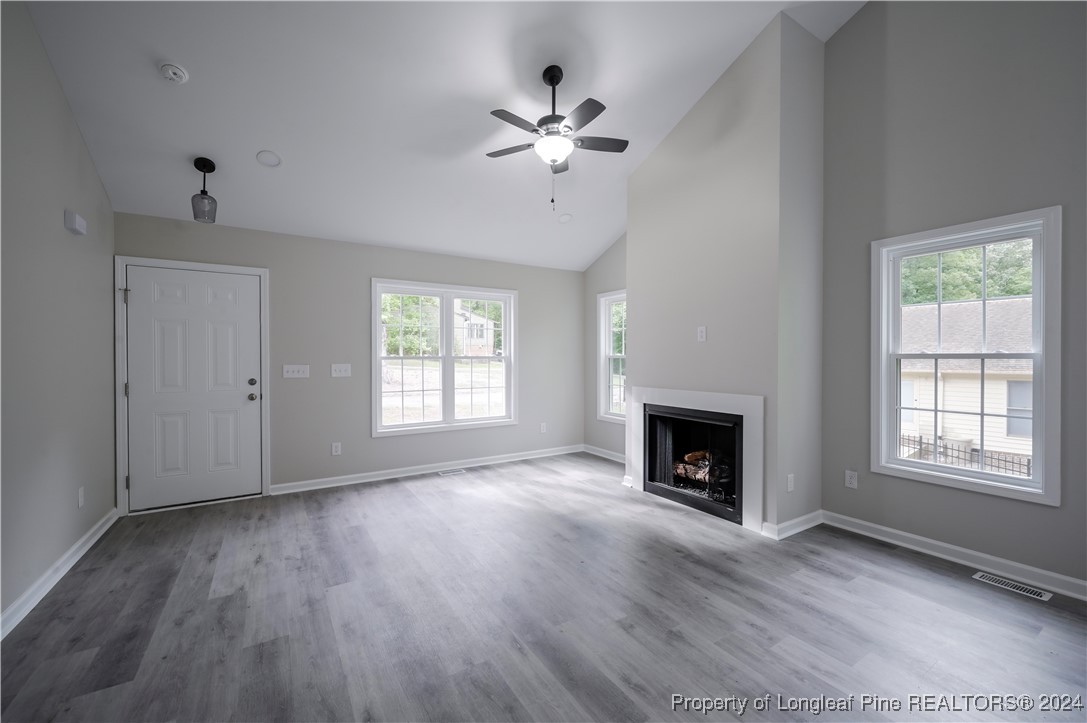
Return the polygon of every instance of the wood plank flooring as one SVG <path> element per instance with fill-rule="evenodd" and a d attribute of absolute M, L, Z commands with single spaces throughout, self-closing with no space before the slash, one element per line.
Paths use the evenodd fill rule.
<path fill-rule="evenodd" d="M 741 717 L 734 701 L 723 711 L 672 710 L 673 694 L 745 701 L 742 720 L 1086 720 L 1084 711 L 994 710 L 991 700 L 963 697 L 1001 695 L 1085 695 L 1087 630 L 1085 603 L 1060 597 L 1044 603 L 971 580 L 970 569 L 824 526 L 776 543 L 727 522 L 620 485 L 621 466 L 583 453 L 479 468 L 454 476 L 433 475 L 122 518 L 1 644 L 0 715 L 4 721 L 584 721 L 734 720 Z M 851 710 L 814 714 L 811 699 L 856 697 Z M 862 709 L 861 695 L 883 696 L 907 706 L 901 711 Z M 927 712 L 908 710 L 910 695 L 948 696 Z M 755 711 L 753 701 L 769 694 L 769 708 Z"/>

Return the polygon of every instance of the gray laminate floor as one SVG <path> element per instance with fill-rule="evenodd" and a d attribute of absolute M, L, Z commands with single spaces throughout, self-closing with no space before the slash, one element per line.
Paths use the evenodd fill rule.
<path fill-rule="evenodd" d="M 2 643 L 2 720 L 188 721 L 475 720 L 706 720 L 735 718 L 744 702 L 743 720 L 1085 720 L 1084 711 L 1042 712 L 1043 694 L 1085 695 L 1085 604 L 1060 597 L 1046 604 L 974 581 L 966 568 L 823 526 L 776 543 L 723 521 L 621 486 L 619 465 L 581 454 L 474 469 L 456 477 L 435 475 L 123 518 Z M 672 711 L 673 695 L 720 698 L 727 712 Z M 1032 696 L 1033 711 L 993 711 L 994 700 L 972 696 Z M 812 701 L 852 696 L 852 711 L 812 714 Z M 864 694 L 902 703 L 902 712 L 861 709 Z M 952 696 L 918 700 L 932 712 L 909 712 L 910 696 Z"/>

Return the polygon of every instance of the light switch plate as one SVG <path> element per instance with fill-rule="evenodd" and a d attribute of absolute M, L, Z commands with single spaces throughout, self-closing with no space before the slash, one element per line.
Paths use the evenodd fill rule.
<path fill-rule="evenodd" d="M 331 363 L 331 377 L 350 377 L 352 374 L 351 363 Z"/>
<path fill-rule="evenodd" d="M 285 364 L 283 367 L 283 378 L 308 378 L 310 375 L 309 365 L 289 365 Z"/>

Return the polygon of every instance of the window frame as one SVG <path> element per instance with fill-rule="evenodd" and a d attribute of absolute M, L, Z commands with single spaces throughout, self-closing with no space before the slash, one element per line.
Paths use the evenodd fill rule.
<path fill-rule="evenodd" d="M 626 413 L 620 414 L 610 411 L 610 360 L 614 358 L 627 358 L 627 354 L 619 355 L 611 354 L 611 320 L 609 311 L 610 305 L 621 301 L 625 306 L 627 299 L 626 289 L 599 293 L 597 305 L 597 335 L 598 359 L 597 368 L 598 372 L 597 387 L 597 420 L 620 424 L 626 424 Z M 624 329 L 624 341 L 626 332 Z"/>
<path fill-rule="evenodd" d="M 374 277 L 371 284 L 371 438 L 514 425 L 518 424 L 516 344 L 517 291 L 513 290 L 389 279 Z M 382 395 L 381 362 L 385 357 L 382 345 L 382 331 L 381 296 L 387 294 L 438 296 L 440 300 L 439 352 L 436 358 L 442 362 L 442 390 L 443 420 L 393 425 L 385 425 L 382 421 Z M 504 362 L 506 390 L 506 414 L 500 417 L 458 420 L 444 417 L 455 407 L 455 361 L 461 357 L 453 355 L 454 313 L 453 298 L 463 298 L 501 302 L 504 307 L 504 322 L 501 358 Z"/>
<path fill-rule="evenodd" d="M 1053 506 L 1060 505 L 1060 432 L 1061 206 L 1056 206 L 871 242 L 871 412 L 870 469 L 876 473 Z M 905 460 L 897 457 L 898 362 L 904 358 L 938 359 L 955 358 L 1016 358 L 1030 358 L 1033 362 L 1033 400 L 1032 479 L 1017 485 L 1010 476 L 916 460 Z M 903 257 L 948 251 L 1025 237 L 1034 237 L 1032 279 L 1032 352 L 1023 356 L 994 352 L 959 354 L 900 354 L 895 346 L 899 336 L 899 262 Z"/>

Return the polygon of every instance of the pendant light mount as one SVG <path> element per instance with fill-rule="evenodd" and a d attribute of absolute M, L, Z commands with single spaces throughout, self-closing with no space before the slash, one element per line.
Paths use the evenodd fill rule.
<path fill-rule="evenodd" d="M 213 161 L 204 157 L 199 157 L 194 160 L 194 167 L 200 172 L 205 175 L 205 186 L 206 184 L 206 174 L 212 173 L 217 169 Z"/>

